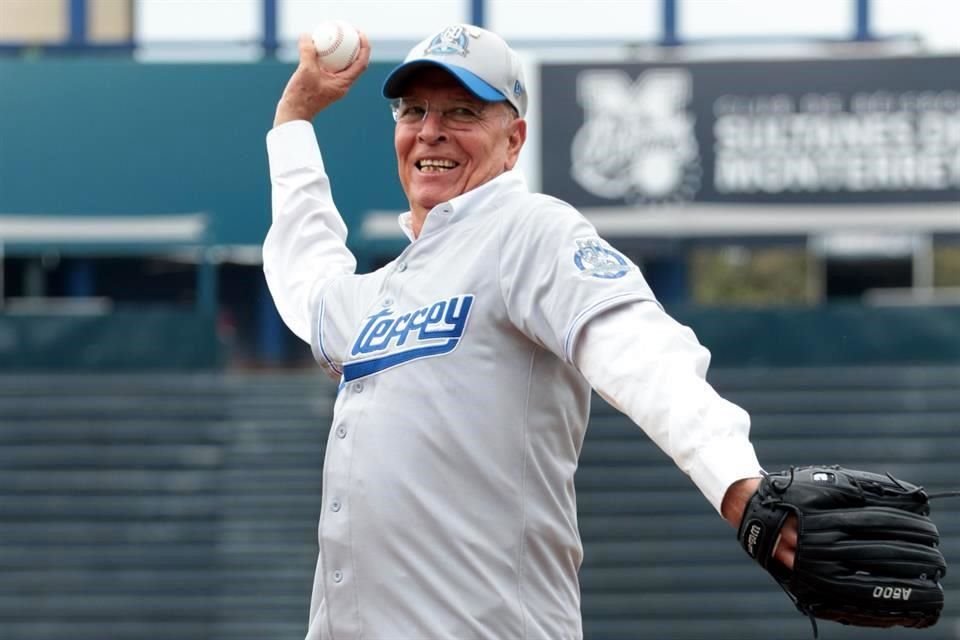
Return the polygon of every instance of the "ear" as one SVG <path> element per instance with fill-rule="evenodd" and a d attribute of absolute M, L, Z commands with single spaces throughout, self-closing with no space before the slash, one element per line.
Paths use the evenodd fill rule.
<path fill-rule="evenodd" d="M 527 135 L 527 124 L 525 120 L 521 118 L 515 118 L 509 123 L 510 130 L 508 136 L 507 158 L 505 164 L 505 170 L 510 170 L 515 166 Z"/>

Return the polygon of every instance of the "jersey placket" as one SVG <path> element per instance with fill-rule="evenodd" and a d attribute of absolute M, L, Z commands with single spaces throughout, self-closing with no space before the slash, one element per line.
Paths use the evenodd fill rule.
<path fill-rule="evenodd" d="M 359 598 L 361 587 L 352 571 L 354 552 L 350 528 L 363 525 L 352 520 L 349 500 L 350 489 L 353 485 L 352 470 L 354 456 L 364 454 L 356 448 L 355 433 L 362 424 L 363 417 L 372 402 L 372 392 L 376 382 L 374 376 L 345 383 L 341 390 L 336 409 L 337 418 L 328 443 L 329 453 L 325 464 L 324 485 L 324 509 L 321 527 L 321 546 L 324 558 L 326 593 L 331 631 L 334 640 L 361 637 Z M 415 245 L 409 245 L 399 256 L 381 286 L 380 301 L 375 305 L 387 309 L 395 308 L 400 298 Z"/>
<path fill-rule="evenodd" d="M 352 464 L 356 451 L 354 433 L 358 427 L 367 403 L 363 401 L 370 396 L 368 383 L 359 380 L 344 385 L 337 403 L 336 419 L 328 441 L 328 449 L 324 477 L 324 500 L 320 531 L 320 546 L 323 554 L 325 594 L 331 634 L 334 639 L 360 637 L 360 619 L 358 607 L 358 585 L 354 570 L 351 528 L 356 525 L 351 519 L 350 489 L 353 485 Z"/>

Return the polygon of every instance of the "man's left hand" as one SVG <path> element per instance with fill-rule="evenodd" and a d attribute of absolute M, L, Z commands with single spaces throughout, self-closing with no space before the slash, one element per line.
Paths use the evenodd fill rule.
<path fill-rule="evenodd" d="M 736 482 L 728 488 L 721 505 L 722 516 L 738 531 L 746 505 L 755 492 L 760 483 L 760 478 L 746 478 Z M 790 515 L 782 528 L 780 538 L 775 545 L 773 556 L 781 563 L 789 569 L 793 570 L 798 536 L 797 520 L 795 515 Z"/>

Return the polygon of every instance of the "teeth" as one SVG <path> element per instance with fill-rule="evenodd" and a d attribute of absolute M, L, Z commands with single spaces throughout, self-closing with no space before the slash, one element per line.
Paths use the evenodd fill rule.
<path fill-rule="evenodd" d="M 443 159 L 423 159 L 417 163 L 420 169 L 426 171 L 443 171 L 451 169 L 457 166 L 457 163 L 451 160 Z"/>

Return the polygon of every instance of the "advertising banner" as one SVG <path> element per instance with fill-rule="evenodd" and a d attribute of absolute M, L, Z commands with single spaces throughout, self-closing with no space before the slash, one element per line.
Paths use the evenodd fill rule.
<path fill-rule="evenodd" d="M 960 204 L 960 57 L 912 57 L 908 58 L 782 60 L 669 63 L 543 64 L 542 69 L 542 182 L 544 191 L 582 208 L 636 208 L 654 205 L 701 204 L 851 205 L 869 212 L 871 203 L 925 203 Z"/>

